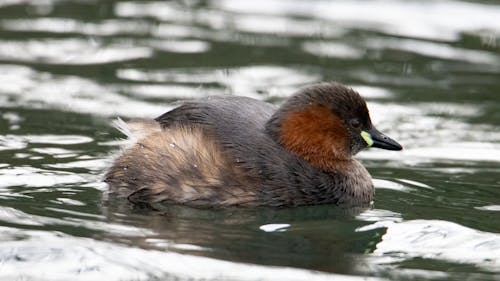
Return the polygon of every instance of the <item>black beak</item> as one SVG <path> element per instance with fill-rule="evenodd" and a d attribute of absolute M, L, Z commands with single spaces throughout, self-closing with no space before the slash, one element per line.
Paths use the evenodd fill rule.
<path fill-rule="evenodd" d="M 370 146 L 388 150 L 395 150 L 397 151 L 402 150 L 402 146 L 399 143 L 385 135 L 373 127 L 373 128 L 365 132 L 363 130 L 362 135 L 365 140 L 368 144 Z"/>

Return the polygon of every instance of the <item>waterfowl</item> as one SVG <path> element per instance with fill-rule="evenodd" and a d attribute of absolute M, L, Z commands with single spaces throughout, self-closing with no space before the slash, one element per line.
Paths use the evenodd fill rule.
<path fill-rule="evenodd" d="M 337 82 L 317 84 L 303 88 L 289 98 L 280 106 L 245 97 L 227 96 L 217 96 L 188 101 L 153 120 L 132 120 L 117 126 L 136 142 L 124 150 L 105 175 L 105 181 L 109 184 L 111 192 L 126 198 L 134 204 L 154 208 L 158 204 L 180 204 L 202 207 L 242 206 L 249 207 L 261 206 L 284 207 L 323 204 L 334 204 L 346 206 L 368 206 L 373 199 L 374 189 L 370 174 L 353 156 L 367 147 L 374 147 L 390 150 L 402 150 L 401 145 L 380 132 L 372 125 L 365 101 L 356 91 Z"/>

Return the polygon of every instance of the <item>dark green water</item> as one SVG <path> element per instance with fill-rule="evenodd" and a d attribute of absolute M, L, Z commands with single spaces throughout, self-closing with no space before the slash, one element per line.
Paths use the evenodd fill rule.
<path fill-rule="evenodd" d="M 0 280 L 346 280 L 500 280 L 500 19 L 500 6 L 491 1 L 298 1 L 294 0 L 224 1 L 126 1 L 2 0 L 0 10 Z M 332 79 L 350 85 L 366 97 L 374 123 L 405 146 L 402 152 L 368 150 L 357 155 L 373 176 L 377 190 L 374 209 L 350 215 L 332 205 L 289 209 L 203 210 L 174 206 L 163 214 L 148 213 L 106 198 L 102 175 L 119 148 L 121 135 L 109 124 L 114 118 L 155 117 L 169 109 L 176 100 L 215 94 L 245 95 L 278 103 L 303 85 Z"/>

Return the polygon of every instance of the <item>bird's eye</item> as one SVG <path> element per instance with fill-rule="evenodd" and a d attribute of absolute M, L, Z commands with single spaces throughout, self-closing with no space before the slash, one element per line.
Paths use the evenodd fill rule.
<path fill-rule="evenodd" d="M 350 123 L 353 128 L 357 128 L 356 129 L 361 127 L 361 124 L 359 120 L 357 119 L 352 119 L 350 122 Z"/>

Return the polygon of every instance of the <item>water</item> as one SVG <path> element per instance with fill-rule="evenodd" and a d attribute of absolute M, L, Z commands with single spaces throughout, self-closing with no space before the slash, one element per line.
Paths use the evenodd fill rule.
<path fill-rule="evenodd" d="M 2 0 L 0 10 L 0 280 L 330 280 L 337 277 L 343 280 L 500 280 L 500 20 L 500 6 L 491 1 L 313 1 L 282 0 L 238 1 L 122 1 Z M 404 145 L 402 153 L 368 149 L 357 156 L 373 175 L 377 191 L 374 209 L 352 214 L 329 205 L 288 209 L 254 209 L 202 210 L 173 206 L 161 214 L 138 210 L 106 198 L 102 175 L 119 149 L 121 135 L 109 125 L 114 118 L 155 117 L 172 107 L 176 100 L 215 94 L 229 94 L 249 96 L 278 103 L 302 85 L 333 79 L 354 87 L 367 99 L 375 125 Z"/>

